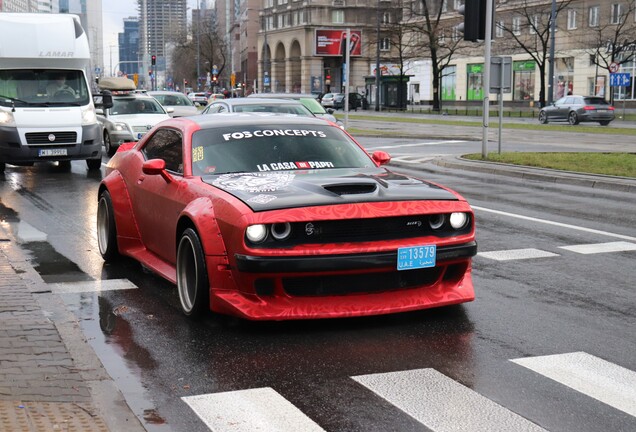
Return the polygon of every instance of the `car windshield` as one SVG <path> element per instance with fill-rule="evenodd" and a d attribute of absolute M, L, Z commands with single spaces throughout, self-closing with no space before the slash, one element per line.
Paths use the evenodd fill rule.
<path fill-rule="evenodd" d="M 165 114 L 165 112 L 159 103 L 152 98 L 146 98 L 142 99 L 136 98 L 113 98 L 113 106 L 110 110 L 110 115 L 150 114 Z"/>
<path fill-rule="evenodd" d="M 367 153 L 338 128 L 313 124 L 309 125 L 287 125 L 274 124 L 242 127 L 224 127 L 202 130 L 193 134 L 192 155 L 192 171 L 194 175 L 219 174 L 242 172 L 254 172 L 307 169 L 349 168 L 375 167 L 375 165 Z"/>
<path fill-rule="evenodd" d="M 273 105 L 263 104 L 250 104 L 246 105 L 238 105 L 234 106 L 234 112 L 268 112 L 309 116 L 314 116 L 311 112 L 301 104 L 277 104 Z"/>
<path fill-rule="evenodd" d="M 43 106 L 68 106 L 87 105 L 90 101 L 90 92 L 86 85 L 83 72 L 78 70 L 34 69 L 13 69 L 11 70 L 0 70 L 0 106 L 10 107 Z"/>
<path fill-rule="evenodd" d="M 165 106 L 194 106 L 191 100 L 184 95 L 180 93 L 173 94 L 151 94 L 155 99 L 159 101 L 159 103 Z"/>
<path fill-rule="evenodd" d="M 326 112 L 324 108 L 316 99 L 312 98 L 302 98 L 301 97 L 300 102 L 314 114 L 325 114 Z"/>

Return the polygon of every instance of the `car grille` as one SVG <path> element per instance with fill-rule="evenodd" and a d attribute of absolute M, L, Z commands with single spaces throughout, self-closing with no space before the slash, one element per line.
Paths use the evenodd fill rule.
<path fill-rule="evenodd" d="M 370 273 L 312 277 L 282 278 L 283 288 L 288 295 L 299 297 L 310 296 L 325 296 L 370 293 L 412 288 L 419 286 L 428 286 L 434 284 L 441 276 L 443 269 L 439 267 L 406 271 L 396 271 L 381 273 L 376 272 Z"/>
<path fill-rule="evenodd" d="M 27 143 L 29 145 L 47 145 L 70 144 L 75 144 L 77 141 L 77 133 L 73 131 L 68 132 L 34 132 L 25 134 Z M 53 136 L 53 140 L 49 139 Z"/>
<path fill-rule="evenodd" d="M 289 238 L 284 241 L 276 241 L 269 236 L 266 241 L 254 246 L 260 248 L 278 248 L 302 244 L 320 244 L 331 243 L 380 241 L 427 236 L 443 238 L 471 233 L 472 222 L 467 223 L 465 227 L 459 230 L 452 229 L 449 225 L 447 216 L 446 222 L 441 228 L 434 230 L 429 226 L 429 218 L 436 215 L 413 215 L 396 217 L 302 222 L 291 223 L 291 233 Z"/>

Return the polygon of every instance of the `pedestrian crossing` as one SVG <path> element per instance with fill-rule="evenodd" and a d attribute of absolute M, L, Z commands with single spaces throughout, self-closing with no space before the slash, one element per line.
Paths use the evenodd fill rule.
<path fill-rule="evenodd" d="M 501 261 L 507 261 L 542 258 L 556 257 L 560 254 L 533 248 L 525 248 L 523 249 L 515 249 L 492 251 L 488 251 L 478 252 L 477 256 L 492 260 Z M 570 252 L 587 255 L 593 254 L 619 252 L 636 251 L 636 243 L 621 241 L 618 242 L 613 242 L 573 245 L 559 246 L 558 248 Z"/>
<path fill-rule="evenodd" d="M 364 391 L 369 391 L 383 399 L 397 409 L 407 414 L 433 432 L 481 431 L 498 432 L 538 432 L 547 430 L 537 424 L 542 419 L 527 419 L 432 368 L 417 369 L 347 377 L 359 384 Z M 325 430 L 273 389 L 268 387 L 183 397 L 183 401 L 190 407 L 210 430 L 217 432 L 269 431 L 288 432 Z M 636 417 L 636 372 L 584 352 L 510 359 L 512 363 L 531 370 L 545 379 L 553 380 L 582 394 Z M 360 395 L 350 395 L 350 399 L 359 399 Z M 516 388 L 520 394 L 525 393 L 523 388 Z"/>

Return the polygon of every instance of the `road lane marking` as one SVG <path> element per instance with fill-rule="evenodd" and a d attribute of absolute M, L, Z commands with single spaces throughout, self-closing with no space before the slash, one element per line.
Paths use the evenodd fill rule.
<path fill-rule="evenodd" d="M 576 352 L 563 354 L 513 359 L 511 361 L 536 372 L 544 376 L 631 415 L 636 417 L 636 372 L 627 369 L 584 352 Z"/>
<path fill-rule="evenodd" d="M 477 210 L 525 220 L 541 223 L 577 230 L 621 239 L 636 242 L 636 237 L 634 237 L 618 234 L 604 231 L 577 226 L 563 223 L 516 214 L 470 205 L 475 210 Z"/>
<path fill-rule="evenodd" d="M 586 244 L 567 246 L 562 246 L 559 248 L 582 254 L 590 254 L 614 252 L 632 251 L 636 250 L 636 243 L 622 242 L 607 242 L 609 243 Z"/>
<path fill-rule="evenodd" d="M 438 145 L 449 144 L 464 143 L 468 141 L 462 140 L 449 140 L 447 141 L 435 141 L 418 143 L 404 144 L 389 145 L 373 147 L 374 146 L 365 146 L 365 148 L 380 149 L 393 149 L 403 147 L 412 147 L 423 146 Z"/>
<path fill-rule="evenodd" d="M 138 288 L 137 286 L 127 279 L 113 279 L 109 280 L 82 281 L 78 282 L 54 283 L 47 284 L 53 293 L 60 294 L 72 294 L 79 293 L 98 292 L 116 290 L 134 289 Z"/>
<path fill-rule="evenodd" d="M 230 431 L 235 432 L 272 431 L 283 432 L 302 432 L 325 431 L 321 427 L 303 413 L 273 389 L 268 387 L 192 396 L 182 398 L 208 427 L 213 431 L 218 432 Z"/>
<path fill-rule="evenodd" d="M 21 220 L 18 225 L 16 237 L 19 243 L 42 242 L 47 241 L 47 234 L 39 230 L 25 221 Z"/>
<path fill-rule="evenodd" d="M 503 261 L 527 259 L 531 259 L 549 257 L 560 256 L 557 254 L 533 248 L 526 248 L 524 249 L 517 249 L 483 252 L 479 252 L 477 255 L 482 257 L 499 261 Z"/>
<path fill-rule="evenodd" d="M 535 424 L 433 369 L 415 369 L 414 370 L 357 376 L 352 378 L 423 424 L 428 428 L 436 432 L 465 431 L 469 432 L 478 431 L 500 432 L 519 431 L 545 431 Z"/>

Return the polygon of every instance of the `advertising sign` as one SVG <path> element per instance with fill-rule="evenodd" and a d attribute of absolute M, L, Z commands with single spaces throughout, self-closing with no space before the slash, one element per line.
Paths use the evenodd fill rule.
<path fill-rule="evenodd" d="M 346 29 L 317 29 L 315 35 L 315 55 L 320 56 L 343 56 L 346 43 Z M 350 56 L 361 56 L 361 31 L 357 30 L 351 30 L 350 52 Z"/>

